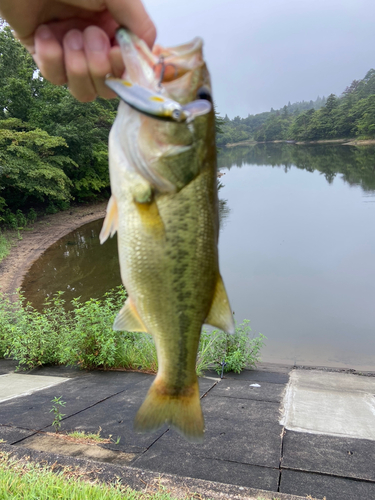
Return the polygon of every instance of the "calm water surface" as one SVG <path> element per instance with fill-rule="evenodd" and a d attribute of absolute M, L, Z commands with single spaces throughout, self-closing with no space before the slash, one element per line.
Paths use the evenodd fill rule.
<path fill-rule="evenodd" d="M 263 360 L 298 364 L 352 367 L 365 370 L 375 368 L 375 149 L 334 146 L 264 145 L 250 148 L 238 148 L 224 151 L 219 158 L 219 166 L 222 173 L 220 197 L 227 202 L 222 204 L 222 227 L 219 246 L 221 270 L 237 321 L 250 318 L 253 334 L 260 332 L 267 336 L 267 344 L 263 351 Z M 100 221 L 87 225 L 65 237 L 51 247 L 32 267 L 24 282 L 25 295 L 38 308 L 46 296 L 63 289 L 67 300 L 80 295 L 84 299 L 101 296 L 104 292 L 120 283 L 115 237 L 100 247 L 98 240 L 101 225 Z"/>

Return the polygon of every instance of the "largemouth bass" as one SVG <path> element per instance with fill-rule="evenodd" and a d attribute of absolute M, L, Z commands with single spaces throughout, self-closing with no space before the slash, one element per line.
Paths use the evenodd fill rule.
<path fill-rule="evenodd" d="M 212 105 L 210 77 L 202 55 L 202 40 L 198 38 L 187 44 L 171 48 L 154 47 L 153 52 L 133 34 L 121 28 L 117 35 L 126 68 L 124 79 L 108 78 L 107 83 L 122 99 L 109 138 L 109 163 L 112 194 L 100 238 L 102 243 L 117 231 L 121 278 L 129 296 L 114 322 L 114 329 L 151 333 L 155 341 L 159 366 L 157 375 L 135 419 L 135 430 L 152 431 L 167 423 L 173 426 L 189 440 L 198 441 L 203 438 L 204 425 L 195 366 L 202 324 L 207 323 L 229 332 L 234 332 L 233 317 L 219 269 L 217 244 L 219 231 L 214 109 Z"/>

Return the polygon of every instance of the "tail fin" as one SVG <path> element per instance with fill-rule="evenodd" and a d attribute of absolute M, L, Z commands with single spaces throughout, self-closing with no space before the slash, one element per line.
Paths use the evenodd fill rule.
<path fill-rule="evenodd" d="M 200 402 L 198 380 L 191 386 L 182 390 L 180 394 L 169 395 L 167 386 L 160 379 L 156 378 L 149 390 L 145 400 L 141 406 L 135 418 L 134 426 L 135 430 L 141 432 L 154 431 L 161 427 L 164 423 L 169 423 L 188 440 L 192 442 L 203 442 L 204 420 L 201 408 Z"/>

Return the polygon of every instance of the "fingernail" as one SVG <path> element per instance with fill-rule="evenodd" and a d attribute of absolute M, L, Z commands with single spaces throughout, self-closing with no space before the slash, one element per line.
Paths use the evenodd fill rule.
<path fill-rule="evenodd" d="M 94 52 L 99 51 L 103 51 L 105 47 L 105 43 L 103 38 L 97 29 L 93 30 L 89 28 L 85 30 L 85 42 L 89 50 Z"/>
<path fill-rule="evenodd" d="M 77 30 L 71 30 L 71 31 L 67 33 L 65 37 L 65 41 L 69 49 L 74 50 L 82 50 L 83 48 L 83 37 L 81 32 Z"/>
<path fill-rule="evenodd" d="M 46 25 L 40 25 L 37 30 L 36 33 L 37 36 L 43 39 L 48 39 L 52 37 L 52 32 L 50 28 Z"/>

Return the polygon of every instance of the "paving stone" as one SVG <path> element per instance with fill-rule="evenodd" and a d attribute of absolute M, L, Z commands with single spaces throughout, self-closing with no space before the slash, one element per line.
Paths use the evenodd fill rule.
<path fill-rule="evenodd" d="M 232 398 L 215 397 L 209 395 L 202 400 L 203 413 L 205 418 L 206 430 L 203 444 L 191 444 L 172 429 L 162 436 L 152 447 L 152 452 L 177 453 L 183 455 L 189 452 L 199 457 L 225 460 L 261 466 L 278 468 L 280 459 L 281 438 L 280 436 L 282 428 L 278 423 L 279 404 L 252 400 L 243 400 Z"/>
<path fill-rule="evenodd" d="M 167 473 L 230 484 L 267 490 L 276 491 L 278 483 L 279 471 L 275 469 L 244 464 L 222 460 L 218 460 L 198 457 L 193 453 L 189 451 L 183 454 L 167 453 L 162 451 L 154 452 L 153 447 L 133 462 L 132 466 L 162 473 Z"/>
<path fill-rule="evenodd" d="M 211 392 L 212 396 L 219 397 L 224 397 L 246 399 L 251 399 L 275 402 L 281 402 L 285 390 L 286 384 L 279 384 L 264 382 L 255 382 L 246 380 L 224 379 L 215 385 Z"/>
<path fill-rule="evenodd" d="M 17 366 L 18 366 L 18 362 L 14 360 L 10 359 L 6 359 L 2 358 L 4 359 L 0 359 L 0 374 L 11 373 L 9 372 L 14 372 Z"/>
<path fill-rule="evenodd" d="M 155 441 L 167 428 L 167 426 L 155 433 L 139 434 L 134 432 L 133 427 L 134 418 L 146 395 L 148 387 L 139 385 L 129 388 L 125 391 L 95 405 L 95 409 L 90 408 L 63 420 L 61 429 L 65 432 L 70 432 L 75 430 L 89 432 L 97 432 L 99 427 L 102 429 L 101 434 L 105 438 L 112 434 L 114 440 L 120 439 L 119 444 L 109 446 L 110 449 L 116 449 L 135 453 L 143 451 Z M 53 427 L 44 430 L 51 431 Z"/>
<path fill-rule="evenodd" d="M 49 425 L 52 420 L 50 410 L 52 406 L 51 400 L 56 396 L 61 398 L 67 403 L 62 412 L 68 416 L 80 411 L 130 387 L 145 385 L 145 393 L 153 378 L 146 374 L 127 372 L 94 372 L 87 375 L 67 381 L 60 385 L 36 392 L 29 396 L 25 396 L 5 401 L 0 404 L 0 424 L 10 425 L 27 429 L 39 430 Z"/>
<path fill-rule="evenodd" d="M 259 370 L 245 370 L 238 374 L 231 372 L 225 374 L 225 379 L 250 380 L 256 382 L 266 382 L 278 384 L 286 384 L 289 380 L 289 374 L 282 372 L 266 372 Z"/>
<path fill-rule="evenodd" d="M 375 498 L 375 483 L 354 480 L 326 475 L 316 474 L 306 472 L 290 471 L 281 471 L 280 492 L 285 493 L 303 496 L 309 495 L 315 499 L 338 500 L 371 500 Z"/>
<path fill-rule="evenodd" d="M 135 416 L 145 397 L 152 380 L 148 379 L 143 382 L 139 383 L 135 386 L 131 386 L 127 387 L 126 391 L 96 405 L 94 411 L 88 409 L 63 421 L 62 429 L 65 431 L 78 430 L 82 430 L 86 432 L 96 432 L 100 426 L 102 430 L 102 436 L 107 437 L 110 433 L 116 441 L 120 437 L 120 441 L 118 445 L 111 444 L 106 446 L 107 448 L 127 451 L 128 452 L 136 452 L 143 451 L 147 448 L 166 431 L 168 427 L 166 425 L 156 432 L 143 434 L 135 433 L 133 429 L 133 424 Z M 205 394 L 215 383 L 215 381 L 203 379 L 199 379 L 200 394 Z"/>
<path fill-rule="evenodd" d="M 302 433 L 286 431 L 283 443 L 283 452 L 282 467 L 296 469 L 313 472 L 321 472 L 346 477 L 350 477 L 375 481 L 375 441 Z"/>
<path fill-rule="evenodd" d="M 0 425 L 0 440 L 2 440 L 8 443 L 8 444 L 12 444 L 30 436 L 34 433 L 33 432 L 22 429 Z"/>

